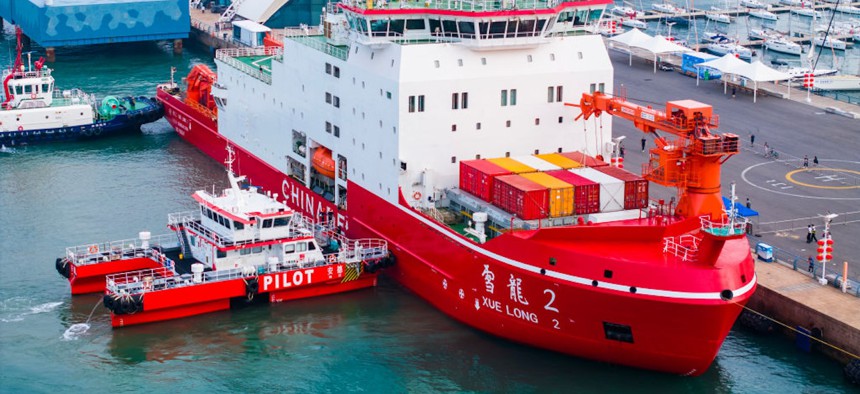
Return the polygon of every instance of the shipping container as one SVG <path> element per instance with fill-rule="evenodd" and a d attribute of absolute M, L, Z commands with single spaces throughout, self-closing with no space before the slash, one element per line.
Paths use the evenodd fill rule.
<path fill-rule="evenodd" d="M 486 159 L 489 161 L 499 166 L 508 170 L 512 173 L 517 174 L 523 173 L 536 172 L 536 169 L 513 159 L 508 157 L 498 158 Z"/>
<path fill-rule="evenodd" d="M 558 170 L 545 173 L 562 180 L 574 186 L 574 213 L 577 215 L 589 214 L 599 212 L 600 208 L 600 185 L 597 183 L 566 170 Z"/>
<path fill-rule="evenodd" d="M 566 170 L 567 169 L 577 168 L 582 166 L 579 162 L 575 161 L 564 156 L 559 153 L 549 153 L 545 154 L 540 154 L 535 156 L 549 162 Z"/>
<path fill-rule="evenodd" d="M 595 169 L 621 180 L 625 182 L 625 192 L 624 205 L 625 209 L 639 209 L 648 207 L 649 195 L 649 182 L 640 176 L 617 167 L 610 166 L 595 168 Z"/>
<path fill-rule="evenodd" d="M 513 157 L 513 159 L 530 167 L 531 167 L 540 172 L 555 170 L 561 169 L 561 167 L 539 158 L 531 155 L 524 156 L 517 156 Z"/>
<path fill-rule="evenodd" d="M 575 161 L 586 167 L 597 167 L 608 166 L 608 163 L 591 156 L 579 151 L 575 151 L 573 152 L 564 152 L 559 154 L 565 157 Z"/>
<path fill-rule="evenodd" d="M 492 202 L 493 194 L 493 184 L 494 178 L 498 176 L 511 174 L 511 171 L 505 169 L 495 164 L 485 160 L 469 160 L 460 162 L 460 182 L 459 180 L 460 189 L 469 193 L 485 201 Z"/>
<path fill-rule="evenodd" d="M 580 168 L 568 170 L 573 173 L 581 176 L 599 184 L 600 184 L 600 212 L 610 212 L 619 211 L 624 209 L 624 192 L 625 186 L 623 181 L 591 168 L 584 167 Z"/>
<path fill-rule="evenodd" d="M 574 212 L 574 189 L 572 185 L 560 179 L 539 171 L 538 173 L 520 174 L 525 178 L 541 185 L 548 189 L 549 193 L 548 196 L 549 216 L 554 217 L 571 216 Z M 555 170 L 559 172 L 564 170 Z"/>
<path fill-rule="evenodd" d="M 525 220 L 529 220 L 546 218 L 548 214 L 548 189 L 541 185 L 519 175 L 514 174 L 501 176 L 496 177 L 494 183 L 493 204 L 506 211 L 512 213 Z"/>

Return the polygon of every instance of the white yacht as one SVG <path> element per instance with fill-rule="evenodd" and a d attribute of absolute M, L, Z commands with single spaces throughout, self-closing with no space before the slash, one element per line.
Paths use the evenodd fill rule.
<path fill-rule="evenodd" d="M 712 6 L 712 11 L 706 13 L 706 18 L 711 21 L 719 23 L 729 24 L 732 23 L 733 18 L 730 15 L 719 12 L 722 10 L 713 9 Z"/>
<path fill-rule="evenodd" d="M 740 45 L 734 40 L 723 37 L 723 39 L 707 44 L 707 49 L 711 52 L 719 55 L 732 54 L 742 59 L 749 60 L 752 58 L 753 50 Z"/>
<path fill-rule="evenodd" d="M 631 7 L 623 6 L 618 6 L 616 5 L 611 11 L 611 13 L 615 15 L 633 18 L 637 15 L 637 11 Z"/>
<path fill-rule="evenodd" d="M 758 0 L 740 0 L 739 4 L 743 7 L 754 9 L 763 9 L 768 8 L 766 4 Z"/>
<path fill-rule="evenodd" d="M 686 12 L 684 8 L 677 7 L 669 3 L 655 3 L 651 5 L 653 10 L 659 12 L 672 15 L 679 14 Z"/>
<path fill-rule="evenodd" d="M 788 40 L 784 38 L 774 38 L 772 39 L 765 39 L 763 45 L 766 50 L 776 52 L 794 55 L 802 55 L 802 46 L 794 42 Z"/>
<path fill-rule="evenodd" d="M 640 29 L 641 30 L 645 30 L 648 28 L 648 24 L 644 21 L 632 18 L 622 18 L 621 21 L 622 26 Z"/>
<path fill-rule="evenodd" d="M 814 90 L 843 91 L 860 91 L 860 76 L 854 75 L 829 75 L 831 76 L 817 77 L 814 80 Z"/>
<path fill-rule="evenodd" d="M 850 14 L 860 14 L 860 8 L 849 5 L 837 5 L 835 9 L 838 12 Z"/>
<path fill-rule="evenodd" d="M 817 19 L 824 18 L 822 13 L 811 8 L 798 8 L 793 10 L 792 8 L 791 13 L 796 15 L 808 17 L 813 17 Z"/>
<path fill-rule="evenodd" d="M 777 15 L 771 12 L 764 9 L 756 9 L 749 12 L 749 16 L 755 18 L 763 19 L 764 20 L 777 21 L 778 19 Z"/>
<path fill-rule="evenodd" d="M 823 36 L 819 36 L 814 38 L 813 43 L 814 45 L 837 50 L 846 50 L 848 44 L 844 41 L 827 36 L 826 38 Z"/>

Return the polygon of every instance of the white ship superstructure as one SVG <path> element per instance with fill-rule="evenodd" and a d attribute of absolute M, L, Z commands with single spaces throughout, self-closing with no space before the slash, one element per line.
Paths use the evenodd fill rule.
<path fill-rule="evenodd" d="M 576 113 L 563 102 L 578 99 L 581 91 L 612 91 L 612 67 L 600 37 L 578 33 L 600 19 L 604 4 L 563 3 L 553 8 L 513 15 L 514 11 L 495 9 L 490 1 L 480 13 L 408 8 L 406 4 L 387 4 L 388 8 L 402 7 L 396 15 L 374 9 L 371 3 L 344 4 L 329 13 L 318 35 L 287 31 L 283 50 L 260 50 L 258 67 L 236 59 L 247 54 L 224 49 L 217 55 L 219 82 L 229 94 L 229 102 L 219 113 L 219 131 L 227 138 L 344 208 L 348 179 L 396 205 L 399 189 L 417 207 L 441 198 L 443 189 L 456 186 L 459 160 L 579 150 L 608 155 L 611 125 L 572 120 Z M 325 176 L 313 166 L 317 149 L 331 150 L 329 159 L 337 165 L 333 179 Z M 311 199 L 284 189 L 284 196 L 302 205 L 311 204 Z"/>

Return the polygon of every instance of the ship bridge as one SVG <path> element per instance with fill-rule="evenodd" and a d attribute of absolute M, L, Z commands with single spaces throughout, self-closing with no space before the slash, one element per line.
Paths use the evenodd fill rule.
<path fill-rule="evenodd" d="M 357 42 L 366 45 L 377 46 L 389 43 L 456 42 L 477 49 L 503 46 L 507 48 L 533 46 L 542 43 L 548 36 L 560 34 L 590 34 L 590 26 L 596 24 L 602 16 L 607 0 L 591 0 L 571 2 L 563 2 L 552 0 L 407 0 L 400 1 L 374 0 L 361 1 L 349 0 L 338 4 L 346 16 L 344 23 L 348 25 L 350 30 L 357 33 Z"/>

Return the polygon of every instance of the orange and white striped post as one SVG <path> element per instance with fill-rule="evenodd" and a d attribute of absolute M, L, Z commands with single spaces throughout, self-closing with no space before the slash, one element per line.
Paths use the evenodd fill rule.
<path fill-rule="evenodd" d="M 842 286 L 842 292 L 845 293 L 847 292 L 848 272 L 848 262 L 844 260 L 843 265 Z"/>

